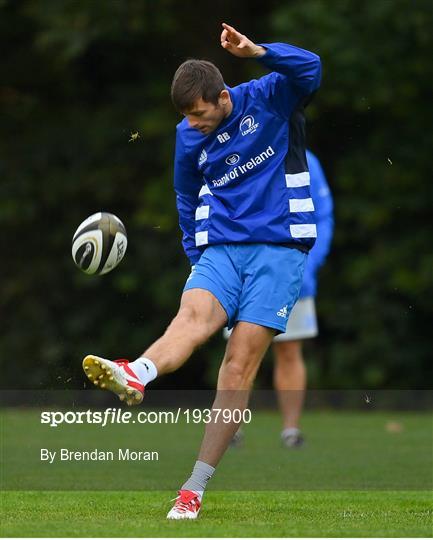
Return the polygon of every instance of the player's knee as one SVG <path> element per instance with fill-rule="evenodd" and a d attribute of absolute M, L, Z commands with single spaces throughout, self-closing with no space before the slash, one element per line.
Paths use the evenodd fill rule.
<path fill-rule="evenodd" d="M 172 324 L 179 326 L 183 331 L 189 335 L 194 342 L 198 345 L 204 342 L 209 336 L 209 326 L 198 309 L 194 306 L 190 305 L 186 305 L 181 307 Z"/>
<path fill-rule="evenodd" d="M 230 390 L 234 390 L 245 389 L 247 382 L 247 376 L 246 371 L 243 366 L 233 363 L 228 363 L 224 368 L 222 376 L 223 380 L 223 385 L 225 389 Z"/>
<path fill-rule="evenodd" d="M 274 344 L 274 348 L 276 361 L 280 364 L 285 365 L 290 365 L 298 361 L 300 357 L 299 351 L 299 347 L 296 342 L 288 341 L 286 342 L 280 342 Z"/>
<path fill-rule="evenodd" d="M 236 355 L 238 356 L 227 355 L 221 367 L 222 372 L 221 374 L 224 381 L 224 388 L 235 390 L 249 388 L 253 383 L 255 372 L 254 364 L 251 360 L 251 357 Z"/>

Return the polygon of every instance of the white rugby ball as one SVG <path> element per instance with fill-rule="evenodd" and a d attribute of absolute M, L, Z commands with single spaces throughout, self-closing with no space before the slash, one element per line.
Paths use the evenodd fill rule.
<path fill-rule="evenodd" d="M 82 271 L 88 274 L 106 274 L 115 268 L 120 262 L 124 256 L 127 246 L 127 236 L 125 227 L 121 220 L 113 214 L 105 212 L 99 212 L 92 215 L 82 222 L 74 233 L 72 241 L 72 256 L 75 263 Z"/>

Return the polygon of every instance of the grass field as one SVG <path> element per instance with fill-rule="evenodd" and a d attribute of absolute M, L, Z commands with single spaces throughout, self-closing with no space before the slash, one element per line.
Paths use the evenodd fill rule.
<path fill-rule="evenodd" d="M 424 492 L 271 492 L 209 492 L 206 496 L 201 517 L 195 522 L 169 522 L 164 518 L 171 505 L 169 501 L 174 493 L 162 492 L 6 492 L 2 494 L 1 536 L 21 537 L 25 536 L 44 537 L 185 537 L 207 536 L 228 537 L 297 537 L 302 536 L 383 537 L 430 537 L 432 533 L 432 503 L 431 494 Z"/>
<path fill-rule="evenodd" d="M 291 536 L 432 536 L 432 430 L 431 415 L 426 413 L 352 412 L 306 412 L 303 421 L 308 443 L 302 450 L 288 451 L 278 444 L 279 418 L 275 412 L 256 412 L 252 423 L 245 427 L 246 440 L 243 448 L 228 451 L 210 484 L 199 521 L 191 523 L 168 522 L 165 518 L 176 490 L 189 472 L 194 461 L 202 430 L 202 426 L 122 426 L 118 426 L 105 430 L 91 426 L 66 426 L 55 428 L 40 425 L 38 410 L 5 409 L 1 419 L 1 536 L 161 537 L 204 536 L 242 537 Z M 114 462 L 92 463 L 41 463 L 38 453 L 41 447 L 85 448 L 150 447 L 161 450 L 159 463 Z"/>

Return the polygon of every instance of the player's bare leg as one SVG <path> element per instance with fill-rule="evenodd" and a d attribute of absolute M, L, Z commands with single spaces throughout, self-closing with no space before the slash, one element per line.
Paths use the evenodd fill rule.
<path fill-rule="evenodd" d="M 305 396 L 306 382 L 306 370 L 302 353 L 302 341 L 298 340 L 291 341 L 277 342 L 273 344 L 275 360 L 274 373 L 274 386 L 277 392 L 278 399 L 283 418 L 283 433 L 289 433 L 291 429 L 295 435 L 299 428 L 299 422 L 302 411 Z"/>
<path fill-rule="evenodd" d="M 179 310 L 176 316 L 168 327 L 163 336 L 156 341 L 141 356 L 151 359 L 157 367 L 159 375 L 174 371 L 184 364 L 196 348 L 203 344 L 218 330 L 222 328 L 227 321 L 227 315 L 219 302 L 212 293 L 203 289 L 191 289 L 183 293 Z"/>
<path fill-rule="evenodd" d="M 235 410 L 244 411 L 247 406 L 251 388 L 261 361 L 275 334 L 274 330 L 245 322 L 238 322 L 228 342 L 225 355 L 219 373 L 216 398 L 212 406 L 213 411 L 219 410 L 228 412 Z M 191 476 L 178 493 L 175 504 L 167 515 L 168 519 L 195 519 L 200 511 L 202 495 L 207 483 L 237 430 L 240 424 L 235 422 L 227 422 L 227 417 L 220 413 L 217 420 L 214 411 L 213 420 L 207 424 L 198 458 Z"/>
<path fill-rule="evenodd" d="M 86 356 L 83 361 L 83 368 L 89 380 L 101 388 L 109 390 L 117 394 L 121 400 L 126 400 L 128 405 L 138 404 L 142 401 L 145 385 L 159 375 L 173 371 L 185 363 L 195 349 L 202 344 L 213 334 L 225 325 L 227 318 L 226 313 L 217 299 L 208 291 L 201 289 L 191 289 L 182 294 L 180 309 L 162 337 L 144 352 L 142 356 L 134 362 L 123 360 L 113 362 L 104 358 L 92 355 Z"/>
<path fill-rule="evenodd" d="M 228 342 L 225 355 L 219 373 L 216 398 L 213 404 L 212 409 L 231 410 L 238 409 L 243 412 L 247 406 L 250 393 L 256 374 L 265 353 L 275 334 L 274 330 L 246 322 L 241 321 L 236 325 Z M 239 426 L 238 422 L 225 423 L 221 415 L 218 420 L 207 424 L 198 459 L 214 467 L 218 464 Z"/>

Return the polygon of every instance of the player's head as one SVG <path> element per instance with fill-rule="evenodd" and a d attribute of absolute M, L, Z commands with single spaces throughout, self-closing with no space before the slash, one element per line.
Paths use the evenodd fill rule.
<path fill-rule="evenodd" d="M 223 78 L 217 67 L 209 61 L 191 59 L 181 64 L 174 75 L 171 88 L 171 95 L 174 106 L 180 112 L 185 115 L 191 127 L 206 135 L 215 130 L 224 118 L 228 116 L 232 109 L 232 105 L 229 92 L 225 87 Z"/>

